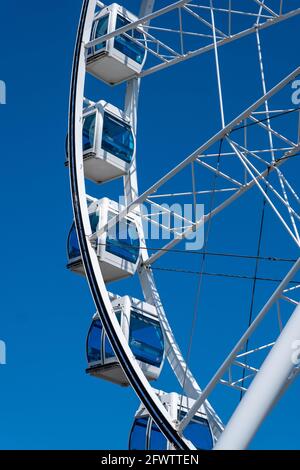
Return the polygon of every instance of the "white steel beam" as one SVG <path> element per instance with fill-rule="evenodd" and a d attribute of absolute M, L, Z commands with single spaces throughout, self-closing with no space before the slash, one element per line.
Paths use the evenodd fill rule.
<path fill-rule="evenodd" d="M 84 47 L 88 48 L 93 47 L 102 42 L 121 34 L 125 34 L 129 31 L 136 29 L 145 33 L 142 28 L 149 23 L 149 21 L 162 16 L 176 9 L 186 8 L 186 7 L 190 2 L 190 0 L 180 0 L 150 14 L 148 14 L 137 20 L 114 31 L 86 43 Z M 143 70 L 140 74 L 136 74 L 131 78 L 138 77 L 142 77 L 197 56 L 210 51 L 214 49 L 215 45 L 214 42 L 183 54 L 182 51 L 175 52 L 175 56 L 166 60 L 162 54 L 156 54 L 154 48 L 153 50 L 145 45 L 143 46 L 151 53 L 153 53 L 163 62 L 159 64 Z M 260 17 L 265 19 L 265 21 L 258 24 L 256 23 L 249 28 L 232 35 L 221 38 L 216 45 L 219 47 L 254 33 L 258 30 L 266 29 L 275 24 L 293 17 L 300 14 L 300 7 L 284 14 L 276 15 L 276 14 L 271 17 L 265 18 L 261 14 Z M 153 36 L 152 42 L 160 43 L 161 47 L 168 49 L 168 45 L 161 42 Z M 213 28 L 213 27 L 210 23 L 206 22 L 208 27 Z M 179 35 L 184 33 L 179 31 Z M 214 31 L 218 32 L 217 27 Z M 247 12 L 244 13 L 246 16 Z M 202 17 L 203 22 L 205 21 Z M 253 16 L 258 17 L 258 15 Z"/>
<path fill-rule="evenodd" d="M 143 202 L 150 196 L 156 192 L 159 188 L 182 170 L 188 165 L 195 160 L 211 146 L 222 139 L 232 131 L 239 123 L 243 121 L 262 105 L 265 101 L 269 99 L 300 74 L 300 67 L 297 67 L 294 71 L 287 76 L 279 83 L 271 89 L 268 93 L 264 95 L 246 110 L 222 129 L 204 144 L 197 149 L 189 156 L 161 178 L 149 188 L 145 192 L 130 203 L 115 217 L 110 220 L 110 221 L 91 236 L 91 240 L 95 239 L 106 231 L 106 230 L 111 228 Z"/>
<path fill-rule="evenodd" d="M 299 237 L 298 239 L 294 234 L 282 216 L 265 191 L 260 185 L 259 181 L 255 180 L 257 186 L 259 190 L 268 203 L 275 213 L 287 232 L 299 248 L 300 245 Z M 251 177 L 251 178 L 255 179 L 255 175 L 250 168 L 251 163 L 247 159 L 237 148 L 233 141 L 229 141 L 230 144 L 235 151 L 238 157 L 248 173 Z M 258 173 L 258 170 L 254 167 L 254 171 Z M 299 151 L 295 148 L 295 152 Z"/>
<path fill-rule="evenodd" d="M 217 47 L 220 47 L 252 34 L 257 30 L 263 30 L 273 25 L 281 22 L 291 18 L 300 14 L 300 8 L 299 8 L 285 14 L 269 20 L 254 26 L 236 34 L 226 37 L 222 39 L 217 42 Z M 214 49 L 214 44 L 212 43 L 196 50 L 187 53 L 171 60 L 166 63 L 159 64 L 148 69 L 143 70 L 138 76 L 143 77 L 167 68 L 195 57 L 201 55 Z"/>
<path fill-rule="evenodd" d="M 178 435 L 170 416 L 142 371 L 131 349 L 113 312 L 110 297 L 103 279 L 96 252 L 89 240 L 91 232 L 91 228 L 86 200 L 86 193 L 83 162 L 82 127 L 82 106 L 84 94 L 85 74 L 85 57 L 84 44 L 90 36 L 96 4 L 96 0 L 85 0 L 83 4 L 75 48 L 71 85 L 69 112 L 68 146 L 70 162 L 70 180 L 75 223 L 82 258 L 90 288 L 94 301 L 108 338 L 112 346 L 117 358 L 132 386 L 152 417 L 165 435 L 177 447 L 181 449 L 194 449 L 192 443 L 187 442 Z"/>
<path fill-rule="evenodd" d="M 169 12 L 173 10 L 181 7 L 185 4 L 191 0 L 181 0 L 174 3 L 152 13 L 146 15 L 141 18 L 122 27 L 116 30 L 106 34 L 89 42 L 86 43 L 85 48 L 94 47 L 104 41 L 106 41 L 114 37 L 135 29 L 137 29 L 145 24 L 147 25 L 150 21 Z M 143 32 L 142 28 L 140 31 Z"/>
<path fill-rule="evenodd" d="M 214 450 L 241 450 L 246 449 L 265 418 L 279 399 L 282 393 L 286 388 L 286 384 L 295 367 L 295 363 L 292 356 L 293 352 L 292 346 L 300 339 L 300 307 L 299 303 L 263 364 L 253 380 L 247 392 L 233 414 L 219 440 Z"/>
<path fill-rule="evenodd" d="M 191 408 L 189 412 L 181 422 L 178 428 L 179 432 L 183 431 L 198 410 L 214 389 L 233 362 L 235 361 L 238 354 L 242 349 L 248 340 L 257 328 L 268 312 L 281 295 L 284 290 L 300 269 L 300 257 L 296 262 L 288 273 L 278 286 L 272 295 L 263 307 L 249 327 L 245 332 L 210 381 L 203 391 L 201 395 Z"/>
<path fill-rule="evenodd" d="M 185 363 L 184 358 L 176 341 L 162 304 L 152 273 L 144 267 L 139 267 L 139 276 L 145 300 L 155 306 L 164 332 L 166 353 L 167 358 L 174 373 L 187 396 L 197 398 L 202 391 Z M 140 80 L 134 79 L 128 82 L 127 87 L 125 101 L 125 110 L 130 119 L 134 129 L 137 131 L 137 112 L 139 96 Z M 138 197 L 138 185 L 136 169 L 136 159 L 133 160 L 129 174 L 124 177 L 124 188 L 125 198 L 128 205 Z M 224 428 L 220 419 L 207 400 L 204 405 L 215 440 L 219 437 L 220 433 Z M 154 6 L 154 0 L 143 0 L 141 4 L 140 16 L 146 15 L 150 15 Z M 148 258 L 148 254 L 143 235 L 141 240 L 142 256 L 142 260 Z M 142 215 L 139 207 L 137 207 L 137 211 L 142 218 Z M 153 205 L 159 206 L 150 200 L 149 202 Z M 142 223 L 140 229 L 143 234 Z M 182 378 L 186 376 L 186 381 Z"/>
<path fill-rule="evenodd" d="M 202 217 L 195 225 L 195 227 L 188 229 L 175 238 L 163 247 L 163 249 L 153 254 L 149 258 L 144 264 L 148 266 L 155 262 L 161 257 L 169 250 L 173 248 L 191 233 L 193 229 L 197 230 L 209 220 L 215 216 L 222 211 L 236 200 L 247 192 L 258 183 L 258 181 L 262 179 L 274 170 L 274 169 L 285 161 L 284 159 L 280 159 L 282 160 L 276 161 L 267 169 L 263 172 L 258 175 L 253 179 L 241 187 L 231 196 L 210 212 Z"/>

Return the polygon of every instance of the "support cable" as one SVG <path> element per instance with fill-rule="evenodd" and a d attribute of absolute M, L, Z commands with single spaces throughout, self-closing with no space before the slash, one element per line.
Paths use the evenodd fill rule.
<path fill-rule="evenodd" d="M 186 360 L 186 365 L 181 397 L 179 409 L 179 417 L 182 408 L 184 388 L 191 355 L 193 340 L 196 328 L 198 318 L 200 297 L 202 284 L 203 280 L 203 275 L 206 258 L 206 253 L 204 250 L 202 257 L 199 275 L 197 288 L 195 301 L 194 306 L 194 310 L 191 328 Z M 215 173 L 214 176 L 213 190 L 211 196 L 210 207 L 210 211 L 212 210 L 214 202 L 215 196 L 216 181 L 219 174 Z M 208 227 L 204 243 L 204 249 L 206 250 L 212 223 L 212 219 L 210 218 L 208 223 Z M 219 152 L 217 166 L 217 170 L 220 162 L 220 157 L 222 149 L 223 140 L 221 138 L 219 146 Z"/>

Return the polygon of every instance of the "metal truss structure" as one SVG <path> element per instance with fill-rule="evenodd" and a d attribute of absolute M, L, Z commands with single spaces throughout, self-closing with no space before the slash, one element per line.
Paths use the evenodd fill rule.
<path fill-rule="evenodd" d="M 141 0 L 140 19 L 91 41 L 91 33 L 94 17 L 105 5 L 97 0 L 84 0 L 75 49 L 70 99 L 68 145 L 71 188 L 75 223 L 84 267 L 95 305 L 112 347 L 132 387 L 161 431 L 175 448 L 188 449 L 195 447 L 184 436 L 184 430 L 199 409 L 204 410 L 208 417 L 216 449 L 243 449 L 247 447 L 267 414 L 298 374 L 300 368 L 291 361 L 291 344 L 300 336 L 299 286 L 296 279 L 300 264 L 300 259 L 295 260 L 292 266 L 278 282 L 272 294 L 253 317 L 251 322 L 206 386 L 201 389 L 190 370 L 175 338 L 156 286 L 153 274 L 157 261 L 163 259 L 182 242 L 251 191 L 259 193 L 292 244 L 298 250 L 300 246 L 299 226 L 300 218 L 299 204 L 300 200 L 299 190 L 285 170 L 300 158 L 300 107 L 292 106 L 286 91 L 300 74 L 299 66 L 268 91 L 266 84 L 260 32 L 281 22 L 288 21 L 300 14 L 300 5 L 298 1 L 245 0 L 241 2 L 226 0 L 182 0 L 170 3 L 159 10 L 154 10 L 154 0 Z M 147 52 L 147 61 L 141 72 L 133 74 L 127 84 L 124 109 L 135 130 L 137 125 L 137 109 L 140 84 L 143 78 L 154 73 L 209 52 L 214 53 L 218 87 L 221 127 L 217 133 L 139 194 L 135 160 L 124 180 L 125 208 L 93 234 L 89 220 L 83 160 L 82 135 L 82 115 L 84 105 L 94 105 L 85 95 L 86 50 L 121 34 L 142 45 Z M 139 218 L 141 232 L 145 220 L 170 236 L 166 244 L 162 238 L 159 246 L 149 252 L 144 235 L 141 240 L 141 256 L 138 273 L 145 300 L 155 306 L 164 331 L 167 359 L 184 393 L 196 401 L 181 422 L 174 423 L 139 367 L 112 311 L 111 298 L 103 279 L 93 244 L 97 237 L 131 214 Z M 259 99 L 230 122 L 226 123 L 222 90 L 222 76 L 218 56 L 220 47 L 240 40 L 251 34 L 256 40 L 262 94 Z M 243 396 L 225 428 L 219 417 L 208 401 L 217 384 L 235 390 Z M 267 317 L 272 317 L 278 333 L 250 349 L 245 347 Z M 185 191 L 170 191 L 168 184 L 185 171 L 190 171 L 192 185 Z M 196 210 L 197 196 L 217 194 L 208 210 L 199 215 Z M 213 184 L 197 188 L 195 175 L 199 170 L 211 175 Z M 189 218 L 177 209 L 183 197 L 192 202 L 195 209 Z M 164 223 L 165 218 L 174 220 L 172 224 Z M 142 212 L 142 204 L 148 208 L 148 212 Z M 171 200 L 175 210 L 168 209 Z"/>

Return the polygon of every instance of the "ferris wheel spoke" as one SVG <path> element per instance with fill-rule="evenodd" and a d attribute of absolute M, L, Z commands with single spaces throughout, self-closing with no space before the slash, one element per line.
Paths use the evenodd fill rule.
<path fill-rule="evenodd" d="M 261 376 L 278 355 L 278 347 L 286 355 L 286 341 L 293 336 L 289 324 L 300 325 L 292 309 L 299 309 L 299 284 L 295 277 L 300 268 L 300 257 L 295 263 L 295 257 L 263 257 L 259 251 L 263 224 L 262 218 L 257 255 L 217 254 L 256 260 L 255 275 L 230 274 L 206 269 L 204 262 L 207 253 L 207 234 L 202 248 L 197 251 L 202 257 L 201 269 L 193 272 L 199 280 L 187 356 L 182 353 L 168 319 L 153 274 L 154 270 L 173 270 L 153 265 L 163 256 L 171 253 L 176 245 L 193 235 L 207 224 L 209 234 L 212 219 L 253 188 L 263 197 L 264 210 L 267 203 L 298 249 L 300 245 L 298 224 L 300 220 L 299 206 L 300 198 L 294 184 L 293 174 L 288 173 L 300 152 L 300 111 L 286 104 L 286 88 L 300 73 L 300 66 L 267 92 L 259 31 L 300 15 L 300 8 L 267 0 L 245 0 L 239 10 L 233 8 L 233 1 L 224 2 L 224 8 L 212 0 L 205 5 L 199 0 L 179 0 L 154 12 L 154 0 L 142 0 L 139 18 L 120 5 L 114 4 L 107 6 L 99 0 L 84 0 L 74 57 L 70 99 L 67 162 L 69 167 L 74 214 L 74 222 L 68 238 L 69 261 L 73 247 L 79 267 L 71 262 L 67 268 L 86 276 L 97 310 L 90 332 L 96 327 L 101 330 L 100 363 L 96 365 L 88 358 L 90 374 L 123 385 L 131 385 L 141 401 L 136 417 L 147 419 L 147 446 L 151 442 L 149 433 L 154 423 L 173 447 L 183 449 L 194 449 L 195 445 L 183 436 L 191 421 L 204 420 L 214 448 L 226 447 L 229 432 L 231 442 L 236 431 L 235 413 L 241 418 L 244 412 L 244 397 L 225 430 L 221 419 L 208 400 L 216 386 L 226 386 L 226 394 L 235 389 L 253 403 L 253 389 L 262 390 Z M 136 162 L 137 111 L 141 78 L 210 51 L 214 51 L 221 122 L 221 129 L 208 140 L 139 195 Z M 247 329 L 203 390 L 190 369 L 190 355 L 195 328 L 202 279 L 204 275 L 225 278 L 253 280 L 251 311 Z M 225 123 L 222 82 L 219 61 L 219 47 L 246 37 L 256 33 L 262 96 L 229 123 Z M 136 307 L 144 323 L 152 322 L 160 339 L 160 349 L 154 365 L 136 352 L 139 342 L 131 335 Z M 104 101 L 95 102 L 86 97 L 85 77 L 88 73 L 109 85 L 127 82 L 124 110 Z M 97 183 L 108 182 L 123 176 L 123 205 L 106 198 L 98 199 L 86 194 L 85 179 Z M 153 388 L 152 381 L 159 377 L 164 360 L 168 361 L 174 376 L 181 388 L 172 411 L 166 394 Z M 143 300 L 108 292 L 106 283 L 134 275 L 138 276 Z M 277 287 L 258 313 L 252 317 L 256 280 L 276 283 Z M 258 272 L 258 263 L 262 260 L 293 262 L 293 266 L 281 281 L 282 275 L 269 277 Z M 130 162 L 121 162 L 119 144 L 104 126 L 105 119 L 112 121 L 130 140 L 126 157 Z M 126 231 L 129 223 L 134 226 L 136 238 L 123 252 L 125 243 L 111 235 L 116 228 Z M 300 372 L 284 363 L 288 376 L 278 374 L 281 385 L 276 392 L 276 399 Z M 103 151 L 109 137 L 116 153 L 105 169 L 108 160 Z M 268 319 L 275 331 L 265 331 L 264 337 L 257 330 L 269 312 Z M 105 362 L 107 341 L 115 364 Z M 182 205 L 187 201 L 190 208 L 190 213 L 182 212 Z M 148 239 L 158 239 L 157 247 L 148 246 Z M 104 258 L 109 250 L 118 260 Z M 246 425 L 248 437 L 253 431 Z M 294 116 L 298 120 L 294 132 Z M 90 147 L 83 149 L 87 139 Z M 129 49 L 124 52 L 124 42 Z"/>
<path fill-rule="evenodd" d="M 223 38 L 229 37 L 224 32 L 219 29 L 215 27 L 214 22 L 212 19 L 209 21 L 206 20 L 198 14 L 193 11 L 192 9 L 187 6 L 185 6 L 182 8 L 201 23 L 203 24 L 213 31 L 213 35 L 212 38 L 215 38 L 217 33 Z M 211 5 L 210 10 L 213 15 L 214 9 Z M 193 4 L 189 6 L 193 7 Z"/>
<path fill-rule="evenodd" d="M 297 144 L 285 136 L 275 130 L 270 126 L 264 123 L 259 121 L 258 119 L 253 116 L 249 116 L 249 120 L 250 119 L 256 124 L 269 133 L 281 140 L 286 144 L 290 145 L 291 147 L 295 147 Z"/>
<path fill-rule="evenodd" d="M 275 164 L 269 166 L 266 170 L 256 176 L 253 175 L 253 178 L 247 183 L 243 185 L 237 190 L 228 198 L 223 201 L 220 205 L 216 207 L 206 214 L 199 220 L 198 220 L 194 226 L 189 228 L 176 237 L 171 241 L 164 246 L 158 251 L 153 254 L 145 261 L 143 265 L 150 266 L 160 258 L 166 254 L 169 250 L 173 249 L 176 245 L 182 241 L 196 229 L 197 230 L 206 223 L 214 217 L 247 192 L 257 184 L 259 184 L 259 181 L 264 178 L 273 171 L 276 167 L 285 162 L 284 158 L 280 160 L 273 163 Z"/>
<path fill-rule="evenodd" d="M 262 0 L 252 0 L 256 3 L 261 7 L 261 11 L 264 10 L 268 11 L 271 15 L 271 16 L 275 18 L 279 16 L 276 12 L 275 12 L 269 7 L 267 5 L 265 1 L 266 0 L 260 1 Z"/>
<path fill-rule="evenodd" d="M 231 16 L 237 15 L 238 16 L 246 16 L 251 17 L 256 19 L 258 17 L 258 13 L 253 11 L 253 12 L 250 11 L 233 9 L 232 6 L 232 0 L 228 0 L 228 8 L 223 8 L 214 6 L 213 8 L 214 12 L 224 13 L 228 15 L 230 21 Z M 191 4 L 190 7 L 192 7 L 196 10 L 209 10 L 210 8 L 209 6 L 205 5 L 195 4 Z M 259 16 L 266 19 L 271 19 L 275 16 L 271 15 L 263 14 L 261 13 Z M 243 5 L 243 6 L 246 5 L 246 1 Z M 228 28 L 228 29 L 230 33 L 230 28 Z M 282 14 L 282 10 L 281 13 L 279 14 Z M 229 32 L 228 35 L 230 35 Z"/>
<path fill-rule="evenodd" d="M 234 142 L 230 141 L 230 144 L 235 151 L 238 157 L 251 177 L 255 182 L 259 190 L 262 194 L 265 199 L 269 204 L 286 230 L 292 239 L 293 239 L 297 246 L 300 246 L 300 242 L 299 235 L 296 228 L 296 234 L 293 233 L 291 229 L 286 222 L 280 212 L 262 187 L 259 181 L 255 180 L 255 173 L 259 176 L 259 171 L 255 168 L 242 152 L 240 152 Z M 267 182 L 265 178 L 260 179 L 264 180 L 268 187 L 271 188 L 280 199 L 285 205 L 285 202 L 273 187 Z M 296 146 L 296 147 L 293 151 L 288 154 L 291 156 L 298 152 L 300 148 L 300 146 Z M 295 211 L 294 213 L 298 218 L 298 215 Z M 291 210 L 290 205 L 286 206 Z M 253 174 L 252 168 L 255 172 Z"/>
<path fill-rule="evenodd" d="M 228 21 L 229 23 L 233 13 L 237 13 L 246 17 L 252 18 L 255 17 L 257 21 L 258 17 L 265 21 L 258 23 L 256 21 L 255 26 L 251 25 L 248 29 L 242 30 L 234 34 L 230 34 L 230 30 L 228 35 L 227 35 L 217 27 L 214 29 L 210 21 L 202 17 L 193 10 L 204 8 L 210 9 L 210 7 L 204 7 L 200 5 L 191 4 L 187 3 L 182 9 L 189 14 L 202 19 L 202 23 L 206 23 L 206 27 L 213 30 L 217 33 L 217 47 L 223 46 L 253 33 L 258 29 L 261 30 L 269 27 L 279 22 L 284 21 L 300 13 L 300 9 L 288 11 L 285 14 L 281 13 L 268 16 L 257 13 L 246 12 L 234 12 L 229 9 L 225 9 L 221 10 L 228 16 Z M 215 46 L 214 41 L 207 43 L 209 37 L 205 37 L 205 43 L 200 47 L 195 49 L 186 47 L 187 53 L 181 55 L 179 49 L 179 57 L 170 60 L 166 63 L 150 66 L 141 72 L 140 76 L 145 76 L 176 64 L 180 62 L 185 61 L 202 54 L 213 50 Z M 247 6 L 251 7 L 251 1 L 250 0 Z M 221 9 L 214 8 L 213 11 L 217 11 Z M 185 36 L 179 29 L 179 34 Z M 231 22 L 231 30 L 232 28 L 232 19 Z M 225 21 L 223 21 L 223 22 L 225 26 Z M 221 38 L 218 37 L 221 34 Z"/>
<path fill-rule="evenodd" d="M 219 142 L 234 131 L 239 130 L 238 125 L 248 118 L 268 100 L 279 92 L 297 76 L 300 74 L 300 67 L 298 67 L 290 74 L 246 110 L 214 136 L 201 146 L 188 157 L 161 178 L 142 194 L 128 204 L 125 208 L 121 210 L 117 216 L 113 218 L 106 224 L 91 236 L 91 240 L 95 239 L 109 229 L 110 229 L 123 218 L 127 216 L 131 212 L 138 207 L 152 195 L 156 193 L 158 189 L 174 177 L 181 171 L 198 158 L 212 146 Z M 296 154 L 298 150 L 298 145 L 293 143 L 291 152 L 286 152 L 282 158 L 277 160 L 275 165 L 270 164 L 269 171 L 282 164 L 287 159 Z M 239 197 L 240 193 L 250 188 L 249 185 L 240 189 L 241 191 L 234 195 L 234 198 Z M 256 123 L 255 121 L 254 125 L 262 125 L 262 122 Z M 267 126 L 263 126 L 265 130 L 270 131 Z M 262 171 L 261 176 L 265 176 Z"/>
<path fill-rule="evenodd" d="M 287 195 L 286 189 L 287 187 L 298 202 L 299 197 L 293 189 L 289 183 L 280 169 L 277 166 L 276 171 L 280 182 L 280 186 L 283 193 L 283 196 L 278 192 L 266 178 L 263 179 L 266 186 L 272 190 L 272 191 L 277 197 L 285 206 L 288 209 L 293 227 L 297 235 L 297 229 L 294 218 L 295 216 L 298 220 L 300 218 L 299 214 L 292 208 L 289 199 Z M 236 147 L 240 149 L 243 155 L 247 154 L 262 162 L 268 166 L 269 165 L 268 161 L 264 160 L 256 154 L 259 152 L 254 152 L 247 149 L 238 143 L 234 141 L 232 141 Z M 256 173 L 259 173 L 253 164 L 247 158 L 247 162 Z M 270 150 L 272 154 L 275 152 L 274 149 Z M 290 152 L 293 149 L 289 149 Z"/>
<path fill-rule="evenodd" d="M 253 11 L 253 0 L 244 0 L 244 11 L 235 11 L 230 8 L 224 9 L 206 7 L 193 1 L 183 0 L 173 3 L 161 9 L 146 15 L 136 21 L 117 29 L 98 38 L 87 42 L 86 49 L 93 47 L 122 34 L 143 47 L 158 63 L 149 66 L 135 75 L 141 77 L 145 76 L 215 49 L 263 29 L 268 28 L 278 23 L 300 14 L 300 8 L 296 9 L 288 8 L 284 14 L 281 8 L 276 13 L 264 2 L 256 2 L 259 7 L 260 11 Z M 238 22 L 235 34 L 230 34 L 235 23 L 235 16 L 249 18 L 249 28 L 239 29 Z M 175 10 L 179 10 L 178 28 L 168 28 L 169 15 Z M 184 28 L 184 14 L 195 19 L 194 30 Z M 214 23 L 214 11 L 223 13 L 223 18 L 219 19 L 220 25 Z M 146 39 L 134 37 L 133 31 L 142 32 Z M 171 46 L 174 42 L 174 36 L 178 36 L 179 42 L 177 49 Z M 199 44 L 189 43 L 188 38 L 198 38 Z M 227 35 L 223 30 L 230 22 L 230 30 Z M 161 18 L 166 20 L 166 27 L 161 25 Z M 155 20 L 160 20 L 159 25 L 155 26 Z M 264 15 L 261 10 L 266 11 L 270 15 Z M 253 26 L 253 19 L 257 20 Z M 147 24 L 151 21 L 151 25 Z"/>
<path fill-rule="evenodd" d="M 298 337 L 300 318 L 300 303 L 298 303 L 272 349 L 264 361 L 260 369 L 251 383 L 246 393 L 240 402 L 229 421 L 215 448 L 216 450 L 225 449 L 246 449 L 255 434 L 266 416 L 286 391 L 295 378 L 299 374 L 298 351 L 293 356 L 292 351 L 292 346 L 298 343 Z M 248 425 L 245 429 L 241 425 L 248 416 Z"/>
<path fill-rule="evenodd" d="M 205 155 L 198 157 L 196 160 L 197 163 L 207 169 L 208 169 L 219 176 L 229 181 L 234 184 L 238 187 L 241 187 L 243 184 L 239 181 L 238 181 L 229 175 L 210 165 L 203 161 L 203 157 L 205 157 Z M 220 158 L 222 158 L 223 154 L 220 154 Z M 234 152 L 233 154 L 230 155 L 234 155 Z M 214 155 L 217 156 L 217 154 Z"/>
<path fill-rule="evenodd" d="M 294 305 L 298 305 L 298 302 L 297 301 L 286 296 L 282 295 L 281 298 L 282 299 L 287 301 L 288 302 L 293 304 Z"/>
<path fill-rule="evenodd" d="M 251 381 L 259 371 L 264 358 L 259 361 L 260 362 L 256 366 L 252 366 L 251 364 L 234 360 L 228 370 L 228 379 L 221 378 L 219 382 L 221 385 L 225 385 L 239 391 L 246 392 L 250 385 Z M 275 344 L 276 340 L 272 342 L 267 344 L 260 345 L 253 349 L 237 355 L 236 357 L 237 359 L 243 357 L 248 359 L 250 356 L 250 359 L 254 360 L 257 353 L 261 353 L 263 351 L 267 354 Z M 233 371 L 233 367 L 238 370 L 235 372 Z M 241 378 L 240 373 L 241 369 L 243 373 Z M 251 372 L 246 375 L 245 375 L 246 372 Z M 237 374 L 237 378 L 233 377 Z"/>
<path fill-rule="evenodd" d="M 91 227 L 84 179 L 82 121 L 82 106 L 84 93 L 85 75 L 85 57 L 83 44 L 90 35 L 96 2 L 85 0 L 83 4 L 75 50 L 71 85 L 69 119 L 68 148 L 71 187 L 76 228 L 82 261 L 85 268 L 85 273 L 90 286 L 95 304 L 107 337 L 126 376 L 152 417 L 158 424 L 166 436 L 175 447 L 185 449 L 194 448 L 192 443 L 188 442 L 178 434 L 167 411 L 146 378 L 132 352 L 115 315 L 112 309 L 111 298 L 107 292 L 96 252 L 89 238 Z"/>
<path fill-rule="evenodd" d="M 264 182 L 272 191 L 283 204 L 287 207 L 290 214 L 292 218 L 292 223 L 294 220 L 294 216 L 299 219 L 299 215 L 291 206 L 285 188 L 285 183 L 288 183 L 282 172 L 277 166 L 276 168 L 276 173 L 279 178 L 280 184 L 283 194 L 283 196 L 276 190 L 268 180 L 264 178 Z M 247 158 L 246 158 L 245 154 L 249 154 L 249 155 L 259 159 L 269 166 L 268 162 L 263 160 L 257 156 L 254 152 L 249 151 L 244 147 L 232 140 L 231 142 L 238 148 L 241 150 L 241 153 L 244 157 L 248 165 L 254 170 L 257 175 L 259 172 L 253 163 Z M 289 156 L 293 157 L 292 156 L 299 151 L 300 146 L 295 146 L 293 150 L 292 147 L 289 151 Z M 293 192 L 293 193 L 298 201 L 299 197 L 293 190 L 289 184 L 289 187 Z"/>
<path fill-rule="evenodd" d="M 273 141 L 274 136 L 282 140 L 293 147 L 296 147 L 296 144 L 278 132 L 275 131 L 271 126 L 271 121 L 270 117 L 274 110 L 270 112 L 269 102 L 267 99 L 264 105 L 265 109 L 263 111 L 266 117 L 266 124 L 259 121 L 254 115 L 254 112 L 250 118 L 252 121 L 257 123 L 266 130 L 269 139 L 270 153 L 273 161 L 275 158 L 275 151 Z M 283 173 L 278 169 L 275 169 L 280 183 L 280 187 L 283 197 L 271 186 L 269 182 L 265 180 L 265 185 L 269 187 L 277 196 L 286 207 L 287 207 L 293 230 L 298 241 L 299 239 L 299 235 L 295 219 L 295 217 L 298 218 L 298 214 L 292 209 L 289 200 L 286 189 L 286 184 L 290 186 L 284 177 Z M 262 51 L 259 31 L 257 29 L 256 33 L 258 56 L 260 68 L 260 75 L 262 84 L 262 88 L 264 95 L 266 92 L 266 84 L 264 68 Z M 259 157 L 252 152 L 252 153 L 237 143 L 236 145 L 245 152 L 259 159 Z M 281 111 L 280 114 L 284 115 L 291 111 L 287 110 L 285 111 Z M 298 140 L 299 142 L 299 135 Z"/>
<path fill-rule="evenodd" d="M 235 357 L 240 358 L 245 357 L 262 350 L 265 349 L 270 348 L 276 343 L 273 342 L 260 346 L 242 353 L 236 355 L 238 356 Z M 249 367 L 248 364 L 247 367 Z M 258 368 L 256 371 L 257 372 Z"/>
<path fill-rule="evenodd" d="M 205 388 L 204 388 L 200 398 L 195 403 L 191 408 L 190 411 L 182 421 L 179 426 L 179 430 L 184 430 L 204 400 L 206 400 L 214 389 L 217 384 L 221 381 L 224 375 L 236 360 L 241 350 L 248 340 L 256 330 L 266 315 L 281 296 L 284 291 L 288 286 L 290 282 L 298 272 L 300 267 L 300 257 L 285 277 L 278 286 L 269 299 L 257 315 L 236 345 Z"/>

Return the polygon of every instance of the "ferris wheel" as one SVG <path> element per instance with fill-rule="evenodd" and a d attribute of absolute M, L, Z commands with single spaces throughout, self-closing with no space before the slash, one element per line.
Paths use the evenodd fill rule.
<path fill-rule="evenodd" d="M 268 87 L 265 64 L 272 57 L 264 57 L 263 35 L 277 25 L 293 22 L 300 13 L 300 2 L 280 0 L 195 0 L 165 1 L 145 0 L 107 4 L 97 0 L 84 0 L 77 34 L 71 83 L 66 164 L 69 168 L 74 219 L 68 238 L 68 269 L 86 277 L 96 309 L 87 338 L 87 373 L 122 386 L 131 386 L 141 403 L 134 419 L 129 441 L 129 449 L 245 449 L 274 405 L 297 376 L 300 362 L 300 320 L 298 271 L 300 266 L 299 205 L 298 181 L 300 140 L 300 103 L 297 99 L 297 78 L 300 74 L 300 67 L 281 73 L 279 82 Z M 169 271 L 160 262 L 171 253 L 182 252 L 179 245 L 200 235 L 201 249 L 190 251 L 190 256 L 201 256 L 200 270 L 195 274 L 196 306 L 206 293 L 201 288 L 204 276 L 218 276 L 222 282 L 230 274 L 205 272 L 206 257 L 249 258 L 254 268 L 253 276 L 248 276 L 252 286 L 252 298 L 248 325 L 238 336 L 204 387 L 199 372 L 190 370 L 190 359 L 197 308 L 192 313 L 192 329 L 188 344 L 188 353 L 184 354 L 179 346 L 184 340 L 173 333 L 171 312 L 164 308 L 162 299 L 174 294 L 173 290 L 160 292 L 154 278 L 155 269 Z M 204 54 L 213 54 L 220 125 L 218 131 L 182 160 L 162 164 L 156 179 L 139 194 L 137 166 L 143 171 L 143 163 L 137 151 L 139 92 L 145 78 L 171 68 L 175 75 L 177 64 L 192 61 Z M 253 256 L 228 253 L 210 253 L 207 249 L 212 221 L 222 216 L 251 194 L 259 195 L 263 204 L 259 207 L 258 242 Z M 248 45 L 243 40 L 252 36 L 258 66 L 255 72 L 260 97 L 227 122 L 223 81 L 219 55 L 222 49 L 239 46 L 246 56 Z M 101 96 L 95 101 L 86 96 L 86 79 L 89 75 L 123 93 L 126 84 L 123 108 Z M 219 386 L 240 396 L 225 426 L 221 419 L 222 409 L 214 410 L 211 396 Z M 272 214 L 272 236 L 284 237 L 279 257 L 276 250 L 264 258 L 261 247 L 267 209 Z M 178 384 L 177 393 L 159 389 L 154 386 L 167 362 Z M 132 291 L 123 297 L 114 291 L 114 282 L 139 279 L 142 295 L 139 299 Z M 96 196 L 99 186 L 104 190 L 113 181 L 123 182 L 122 189 L 114 198 Z M 279 276 L 259 276 L 260 261 L 280 264 Z M 269 282 L 268 296 L 261 302 L 253 301 L 259 281 Z M 191 176 L 188 189 L 176 191 L 177 180 L 188 170 Z M 160 235 L 154 246 L 145 230 L 145 223 L 156 227 Z M 170 206 L 170 199 L 181 208 L 186 197 L 191 201 L 189 214 Z M 234 279 L 248 278 L 241 271 Z M 95 188 L 93 194 L 87 194 L 87 180 L 89 188 Z M 218 230 L 221 238 L 222 227 L 220 223 Z M 201 389 L 195 377 L 200 377 Z M 241 315 L 246 315 L 246 305 Z"/>

